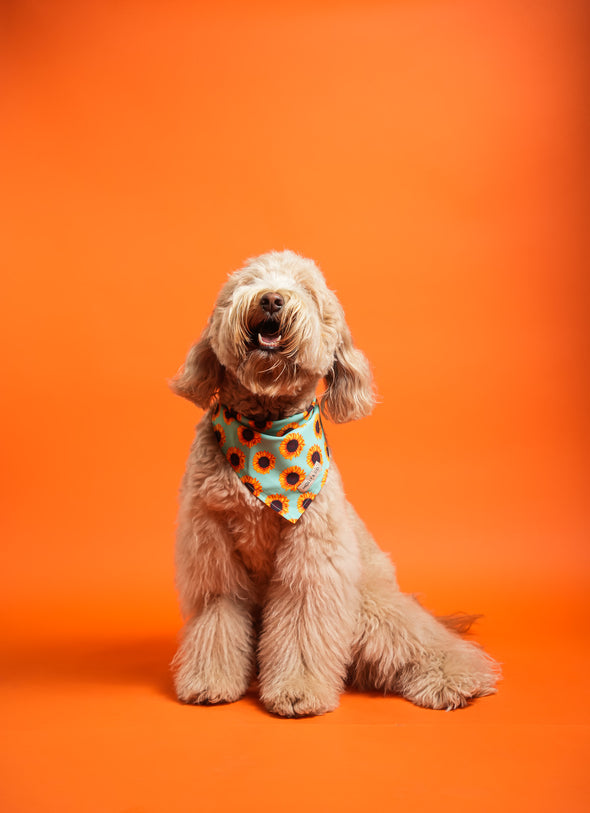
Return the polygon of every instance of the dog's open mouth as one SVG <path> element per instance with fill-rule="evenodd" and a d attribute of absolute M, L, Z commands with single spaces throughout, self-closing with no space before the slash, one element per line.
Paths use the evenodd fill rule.
<path fill-rule="evenodd" d="M 282 338 L 280 331 L 280 325 L 279 321 L 272 319 L 267 319 L 256 327 L 252 332 L 252 338 L 253 344 L 263 350 L 276 350 L 280 347 Z"/>

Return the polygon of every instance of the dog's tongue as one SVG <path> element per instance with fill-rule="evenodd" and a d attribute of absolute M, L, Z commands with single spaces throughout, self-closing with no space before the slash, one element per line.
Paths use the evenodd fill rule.
<path fill-rule="evenodd" d="M 258 342 L 260 347 L 267 349 L 275 349 L 279 347 L 282 336 L 280 335 L 265 336 L 258 332 Z"/>
<path fill-rule="evenodd" d="M 279 332 L 279 323 L 269 318 L 267 321 L 258 326 L 258 345 L 263 349 L 275 349 L 279 347 L 282 336 Z"/>

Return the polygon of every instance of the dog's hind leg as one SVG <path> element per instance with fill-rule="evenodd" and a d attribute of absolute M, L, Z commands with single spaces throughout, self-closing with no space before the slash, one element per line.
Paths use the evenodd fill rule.
<path fill-rule="evenodd" d="M 178 586 L 183 611 L 188 617 L 182 635 L 182 641 L 173 662 L 176 691 L 180 700 L 189 703 L 212 703 L 231 702 L 240 698 L 247 690 L 253 674 L 255 661 L 249 578 L 242 563 L 232 554 L 231 543 L 224 525 L 212 514 L 201 508 L 198 520 L 181 514 L 177 546 Z"/>
<path fill-rule="evenodd" d="M 418 705 L 438 709 L 450 709 L 464 706 L 473 698 L 494 693 L 499 674 L 499 667 L 479 646 L 463 639 L 424 609 L 412 596 L 401 593 L 397 585 L 393 566 L 386 555 L 379 550 L 364 528 L 360 526 L 363 573 L 361 581 L 361 602 L 354 641 L 350 677 L 352 684 L 361 689 L 398 693 Z"/>

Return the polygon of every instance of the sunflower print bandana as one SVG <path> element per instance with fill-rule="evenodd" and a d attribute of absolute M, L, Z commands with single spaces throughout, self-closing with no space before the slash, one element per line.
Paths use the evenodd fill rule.
<path fill-rule="evenodd" d="M 227 461 L 245 487 L 267 506 L 292 523 L 296 522 L 310 506 L 326 482 L 330 463 L 329 452 L 322 424 L 318 401 L 314 402 L 306 411 L 281 420 L 263 422 L 251 420 L 219 403 L 214 406 L 212 413 L 213 429 L 220 447 Z"/>

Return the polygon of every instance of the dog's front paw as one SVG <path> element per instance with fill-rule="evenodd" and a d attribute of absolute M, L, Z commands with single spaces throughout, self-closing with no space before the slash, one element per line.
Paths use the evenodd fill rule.
<path fill-rule="evenodd" d="M 196 704 L 214 704 L 234 702 L 244 695 L 248 688 L 254 671 L 254 652 L 252 642 L 250 616 L 230 597 L 219 597 L 210 602 L 199 614 L 188 621 L 183 632 L 183 638 L 172 664 L 177 695 L 181 702 Z"/>
<path fill-rule="evenodd" d="M 304 679 L 295 679 L 287 683 L 263 689 L 261 693 L 261 699 L 268 711 L 283 717 L 295 717 L 316 716 L 332 711 L 338 706 L 339 698 L 338 693 L 331 692 L 325 687 Z"/>
<path fill-rule="evenodd" d="M 175 676 L 175 685 L 178 698 L 181 702 L 189 704 L 218 704 L 235 702 L 243 696 L 248 688 L 248 680 L 238 679 L 225 676 L 218 676 L 214 679 L 208 678 L 203 673 L 187 673 L 180 669 Z"/>

